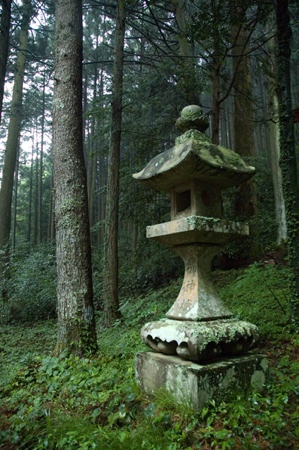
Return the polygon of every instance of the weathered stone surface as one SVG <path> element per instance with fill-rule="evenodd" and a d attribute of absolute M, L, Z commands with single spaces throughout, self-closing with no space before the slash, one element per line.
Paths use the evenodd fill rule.
<path fill-rule="evenodd" d="M 253 167 L 247 166 L 240 156 L 232 150 L 211 144 L 209 139 L 196 130 L 189 130 L 182 136 L 177 139 L 174 147 L 161 153 L 152 159 L 142 171 L 133 175 L 134 178 L 151 188 L 168 191 L 174 186 L 192 179 L 198 179 L 205 183 L 213 186 L 217 186 L 222 189 L 241 184 L 249 179 L 256 173 Z"/>
<path fill-rule="evenodd" d="M 200 216 L 212 218 L 221 218 L 223 214 L 221 191 L 218 187 L 207 186 L 199 180 L 192 179 L 188 182 L 174 186 L 170 191 L 171 203 L 171 220 L 176 220 L 184 217 L 195 216 Z"/>
<path fill-rule="evenodd" d="M 160 353 L 144 352 L 146 353 L 139 353 L 136 357 L 136 378 L 137 382 L 142 389 L 149 394 L 157 394 L 161 388 L 169 391 L 178 401 L 190 404 L 194 409 L 199 410 L 207 403 L 213 399 L 216 403 L 233 400 L 239 395 L 243 395 L 253 389 L 261 392 L 267 380 L 268 372 L 268 363 L 266 358 L 262 355 L 248 355 L 235 358 L 225 359 L 206 365 L 195 364 L 189 361 L 184 361 L 177 357 L 164 355 Z"/>
<path fill-rule="evenodd" d="M 206 117 L 203 116 L 202 109 L 197 105 L 189 105 L 184 107 L 180 114 L 180 116 L 176 122 L 176 127 L 183 133 L 191 129 L 195 129 L 203 132 L 209 127 L 209 123 Z"/>
<path fill-rule="evenodd" d="M 230 317 L 232 314 L 222 301 L 219 296 L 216 290 L 210 274 L 211 261 L 214 255 L 220 250 L 216 245 L 199 244 L 195 244 L 178 245 L 172 248 L 184 261 L 185 267 L 183 283 L 177 298 L 165 316 L 172 319 L 194 321 L 204 321 Z"/>
<path fill-rule="evenodd" d="M 147 238 L 154 238 L 163 243 L 171 246 L 189 243 L 208 243 L 216 245 L 227 243 L 230 240 L 239 236 L 245 236 L 249 235 L 249 228 L 247 224 L 225 220 L 220 218 L 197 216 L 189 216 L 177 220 L 173 220 L 164 223 L 148 226 L 146 230 L 146 234 Z M 219 247 L 217 247 L 216 252 L 219 251 Z"/>
<path fill-rule="evenodd" d="M 170 355 L 175 355 L 187 360 L 198 361 L 207 361 L 218 357 L 242 354 L 251 349 L 256 343 L 259 337 L 257 327 L 250 323 L 234 319 L 216 320 L 204 322 L 195 322 L 166 319 L 146 324 L 141 331 L 141 335 L 144 342 L 155 351 Z"/>
<path fill-rule="evenodd" d="M 221 146 L 212 144 L 208 138 L 202 134 L 207 124 L 200 107 L 196 105 L 190 105 L 183 109 L 176 125 L 184 134 L 177 138 L 174 147 L 154 157 L 141 172 L 133 175 L 136 179 L 152 188 L 169 191 L 171 202 L 171 221 L 147 227 L 147 237 L 156 239 L 165 244 L 172 246 L 175 252 L 179 254 L 185 263 L 185 273 L 183 283 L 178 296 L 173 305 L 166 314 L 168 319 L 146 325 L 142 331 L 143 338 L 150 347 L 159 352 L 176 355 L 189 360 L 202 361 L 224 355 L 232 355 L 248 351 L 256 342 L 258 337 L 257 328 L 248 323 L 230 319 L 232 314 L 219 297 L 210 277 L 211 261 L 222 245 L 239 236 L 246 236 L 250 233 L 248 225 L 223 219 L 221 190 L 243 183 L 254 175 L 255 169 L 247 165 L 237 153 Z"/>
<path fill-rule="evenodd" d="M 209 401 L 230 400 L 252 388 L 262 390 L 266 380 L 268 367 L 267 359 L 259 355 L 238 356 L 253 348 L 258 339 L 258 331 L 255 325 L 232 318 L 232 314 L 219 297 L 210 277 L 211 261 L 222 245 L 236 237 L 249 235 L 249 228 L 246 224 L 224 220 L 221 195 L 223 189 L 243 183 L 254 175 L 255 169 L 247 165 L 237 153 L 223 147 L 214 145 L 201 132 L 207 128 L 208 124 L 199 106 L 190 105 L 183 109 L 176 125 L 184 134 L 176 139 L 175 146 L 153 158 L 141 172 L 133 175 L 135 179 L 152 188 L 169 192 L 171 204 L 171 221 L 147 227 L 147 236 L 170 246 L 181 256 L 185 264 L 185 273 L 183 283 L 177 299 L 167 313 L 167 318 L 146 324 L 141 331 L 142 340 L 156 352 L 141 353 L 136 356 L 136 378 L 140 386 L 148 393 L 156 393 L 162 388 L 170 391 L 178 400 L 189 403 L 196 409 L 200 409 Z M 231 359 L 223 359 L 229 355 Z M 200 365 L 204 362 L 210 364 Z"/>

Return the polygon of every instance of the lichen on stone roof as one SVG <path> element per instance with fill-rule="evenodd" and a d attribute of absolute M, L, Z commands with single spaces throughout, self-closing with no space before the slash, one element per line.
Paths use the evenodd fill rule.
<path fill-rule="evenodd" d="M 191 105 L 183 109 L 181 116 L 178 120 L 180 130 L 187 130 L 176 139 L 175 146 L 159 154 L 150 161 L 142 171 L 133 175 L 134 178 L 153 188 L 167 190 L 180 183 L 193 179 L 198 179 L 222 188 L 238 185 L 246 181 L 255 174 L 255 168 L 251 166 L 247 166 L 243 159 L 234 151 L 219 145 L 212 144 L 209 138 L 203 134 L 200 130 L 204 129 L 207 123 L 202 116 L 200 108 L 195 105 Z"/>

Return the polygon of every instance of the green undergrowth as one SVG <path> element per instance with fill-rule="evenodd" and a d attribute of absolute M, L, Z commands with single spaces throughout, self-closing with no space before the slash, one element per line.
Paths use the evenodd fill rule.
<path fill-rule="evenodd" d="M 238 271 L 232 271 L 230 283 L 221 286 L 221 280 L 218 280 L 219 290 L 220 295 L 223 300 L 229 307 L 236 317 L 252 322 L 258 326 L 262 337 L 278 338 L 282 335 L 286 336 L 290 330 L 290 291 L 289 286 L 290 274 L 288 269 L 284 266 L 261 265 L 256 263 L 243 270 L 238 275 Z"/>
<path fill-rule="evenodd" d="M 269 380 L 263 394 L 252 392 L 246 398 L 238 397 L 230 403 L 215 404 L 213 400 L 200 411 L 194 411 L 186 404 L 178 404 L 168 392 L 160 391 L 156 397 L 148 397 L 136 386 L 134 372 L 134 359 L 137 352 L 145 350 L 139 335 L 141 326 L 146 322 L 158 319 L 163 316 L 179 292 L 181 280 L 177 280 L 164 289 L 140 297 L 123 299 L 121 306 L 122 318 L 109 329 L 103 329 L 101 314 L 98 318 L 98 332 L 99 350 L 96 355 L 83 358 L 64 355 L 53 357 L 51 352 L 55 345 L 56 323 L 49 321 L 22 326 L 7 325 L 2 327 L 0 336 L 1 358 L 0 391 L 0 448 L 5 450 L 28 449 L 106 450 L 131 449 L 163 450 L 198 449 L 299 449 L 299 410 L 298 406 L 299 384 L 299 338 L 289 330 L 287 312 L 288 292 L 286 287 L 288 275 L 286 269 L 277 267 L 264 267 L 255 265 L 239 272 L 214 273 L 213 277 L 234 313 L 245 319 L 259 323 L 264 338 L 258 351 L 265 353 L 269 359 L 271 368 Z M 282 314 L 282 306 L 287 313 Z"/>

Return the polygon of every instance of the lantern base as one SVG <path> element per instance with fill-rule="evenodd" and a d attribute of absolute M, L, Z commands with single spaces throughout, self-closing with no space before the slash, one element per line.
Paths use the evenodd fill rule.
<path fill-rule="evenodd" d="M 188 361 L 184 361 L 177 357 L 164 355 L 160 353 L 144 352 L 136 355 L 136 379 L 139 386 L 148 394 L 158 394 L 161 389 L 167 390 L 177 401 L 188 404 L 196 410 L 202 409 L 204 405 L 213 400 L 217 405 L 222 401 L 228 402 L 235 399 L 239 395 L 245 395 L 251 390 L 262 391 L 266 383 L 268 374 L 268 362 L 264 355 L 249 355 L 228 359 L 223 359 L 212 364 L 202 365 Z"/>
<path fill-rule="evenodd" d="M 234 319 L 214 320 L 202 322 L 182 321 L 167 319 L 162 320 L 146 324 L 141 331 L 141 335 L 145 343 L 155 351 L 169 355 L 175 355 L 187 360 L 196 361 L 207 361 L 224 356 L 228 356 L 242 354 L 254 347 L 259 337 L 257 327 L 250 323 Z"/>

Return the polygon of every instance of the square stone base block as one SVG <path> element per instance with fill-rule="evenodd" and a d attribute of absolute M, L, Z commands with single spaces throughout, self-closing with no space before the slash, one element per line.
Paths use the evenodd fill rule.
<path fill-rule="evenodd" d="M 222 359 L 212 363 L 203 365 L 181 359 L 177 357 L 165 355 L 161 353 L 147 352 L 136 354 L 136 380 L 140 387 L 146 392 L 150 394 L 156 394 L 161 388 L 168 390 L 178 401 L 189 403 L 194 409 L 199 410 L 207 403 L 212 400 L 219 404 L 222 401 L 231 401 L 238 395 L 244 395 L 252 389 L 260 391 L 264 388 L 267 379 L 268 371 L 268 362 L 265 356 L 261 355 L 247 355 L 231 358 Z"/>

